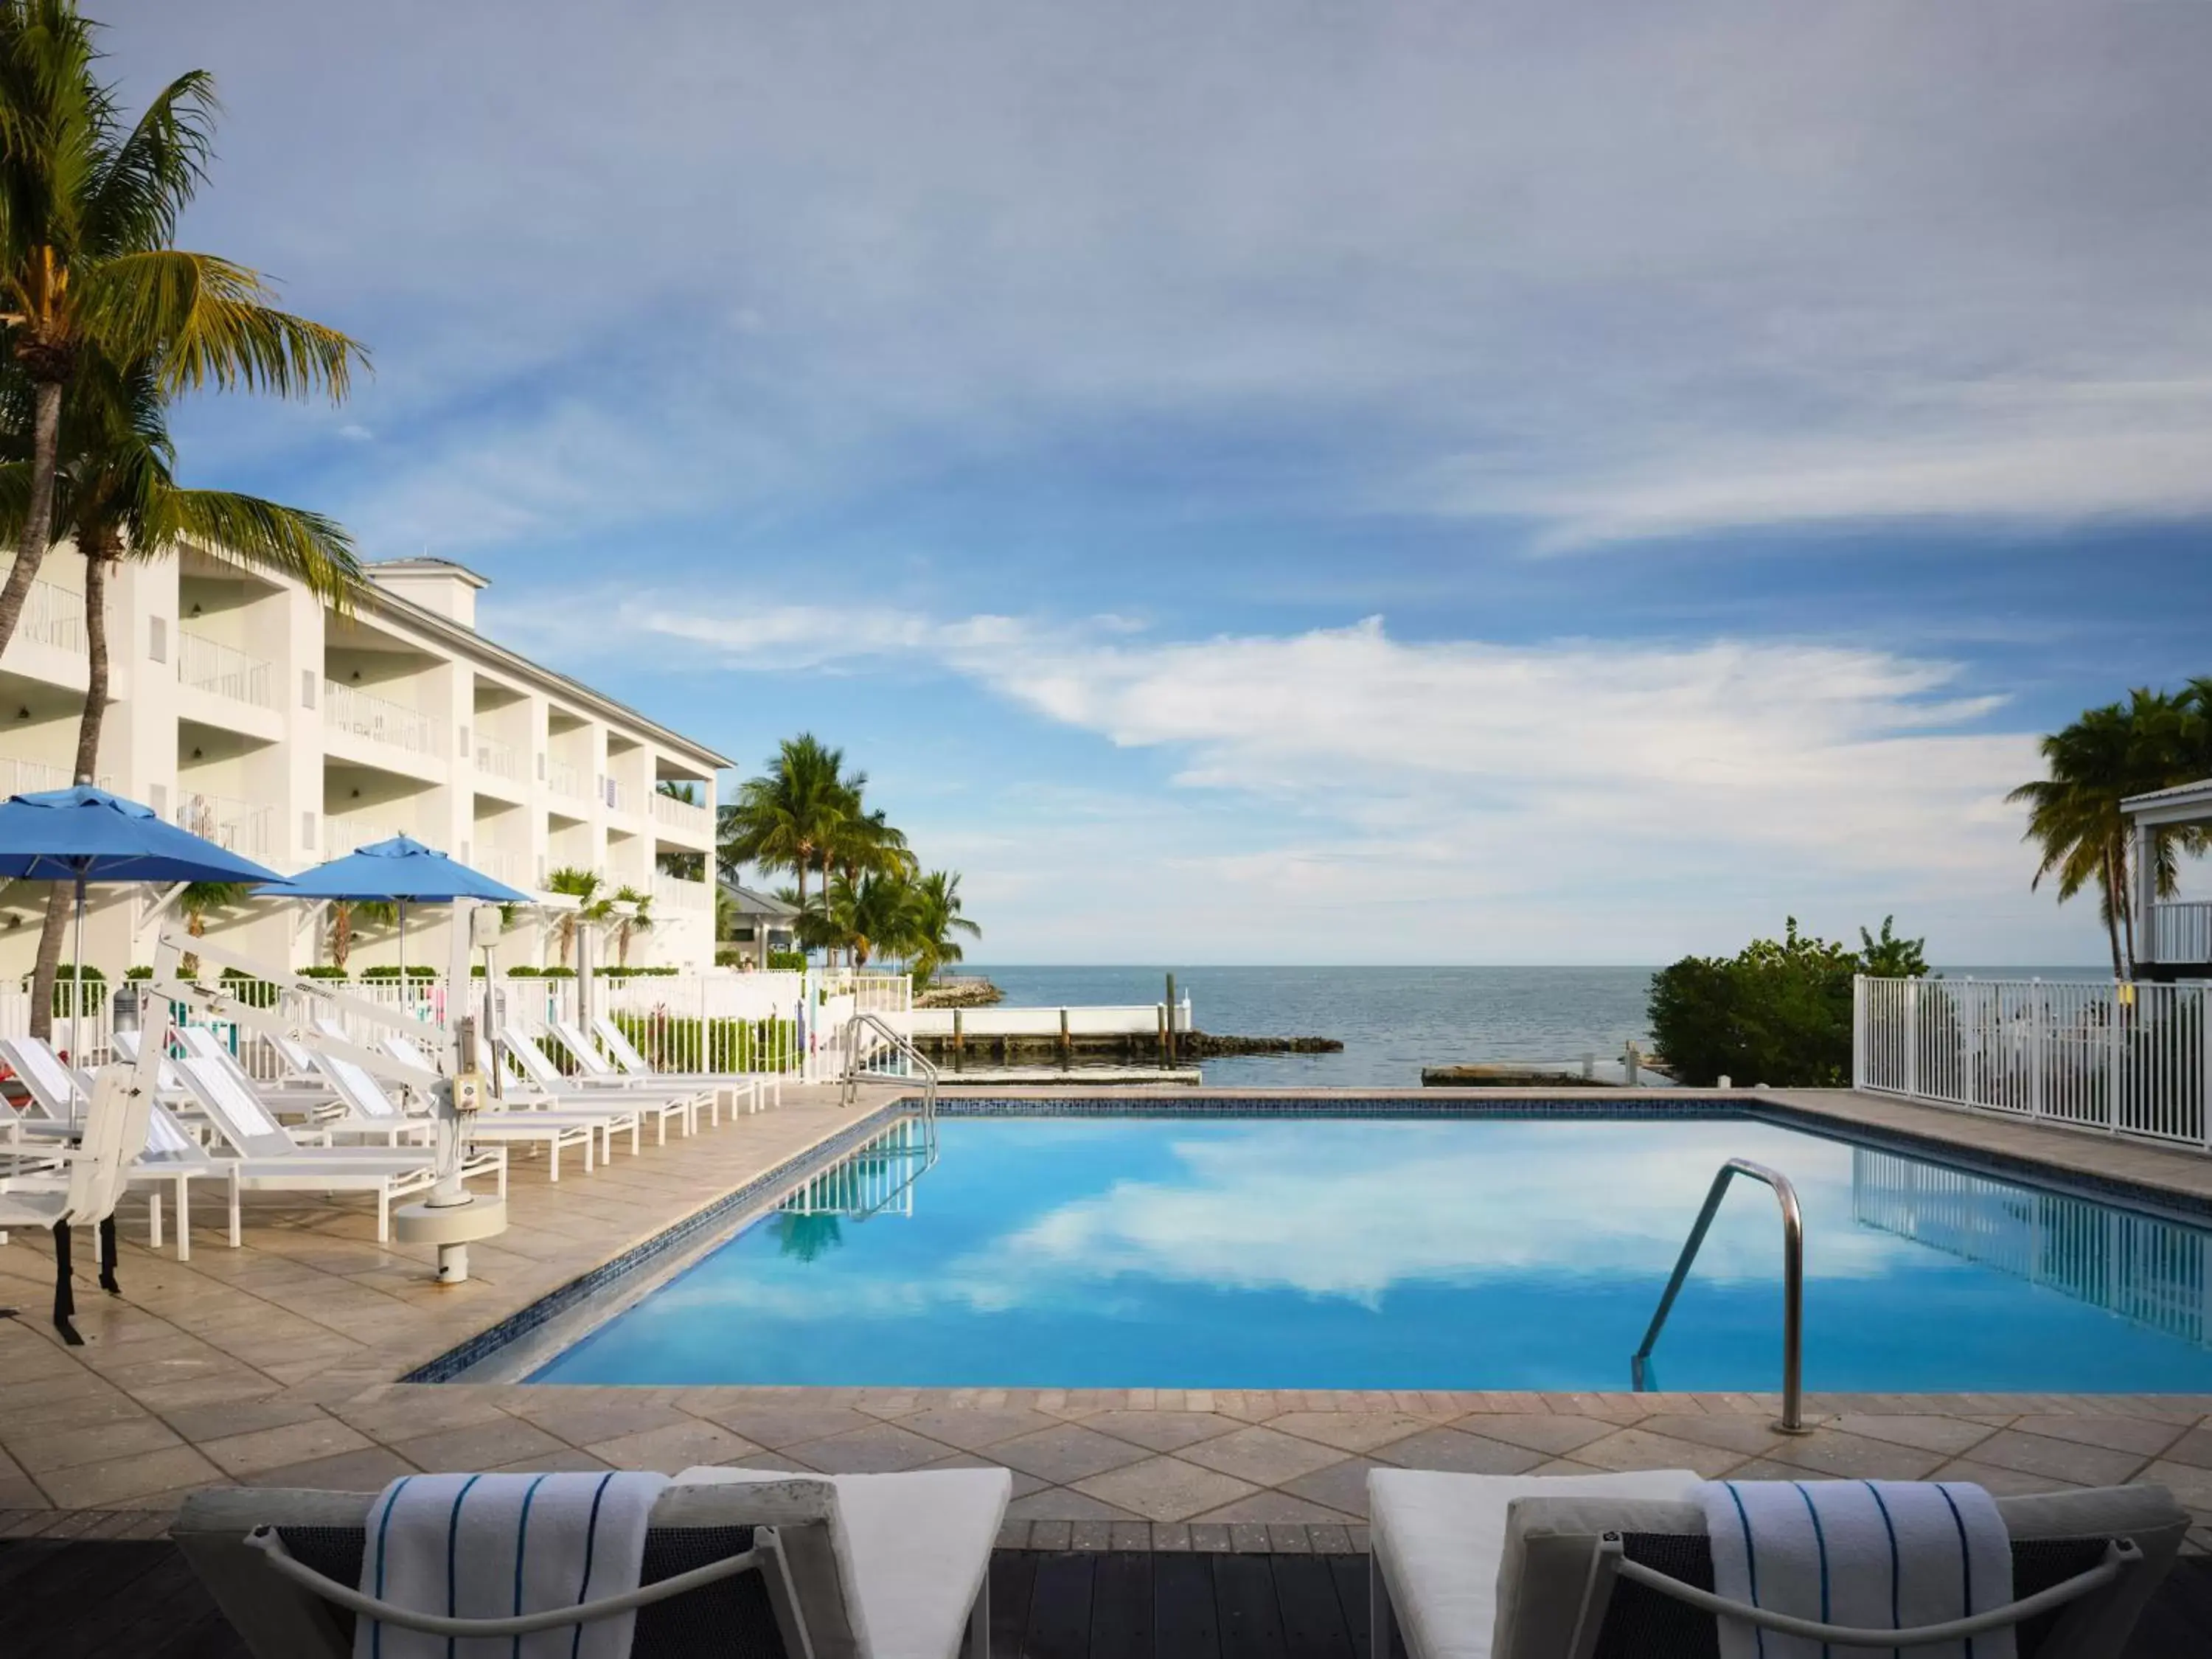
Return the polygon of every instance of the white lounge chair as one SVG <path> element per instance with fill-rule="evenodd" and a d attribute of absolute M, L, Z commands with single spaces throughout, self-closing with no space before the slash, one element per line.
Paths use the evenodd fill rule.
<path fill-rule="evenodd" d="M 658 1498 L 646 1541 L 640 1590 L 623 1601 L 639 1608 L 630 1651 L 635 1659 L 714 1653 L 780 1654 L 801 1659 L 988 1659 L 989 1559 L 1012 1489 L 1005 1469 L 921 1471 L 900 1474 L 813 1477 L 720 1468 L 688 1471 Z M 251 1488 L 203 1491 L 188 1498 L 170 1534 L 229 1622 L 260 1659 L 349 1659 L 371 1495 Z M 496 1620 L 435 1633 L 507 1640 L 511 1626 Z M 378 1611 L 386 1626 L 408 1620 L 386 1606 Z"/>
<path fill-rule="evenodd" d="M 556 1018 L 546 1029 L 579 1067 L 572 1080 L 612 1091 L 644 1090 L 673 1095 L 691 1094 L 697 1108 L 703 1108 L 709 1115 L 710 1127 L 720 1127 L 721 1106 L 726 1098 L 731 1099 L 732 1110 L 750 1109 L 750 1102 L 740 1106 L 732 1090 L 722 1085 L 677 1077 L 635 1077 L 612 1065 L 571 1022 Z M 696 1132 L 696 1111 L 690 1127 Z"/>
<path fill-rule="evenodd" d="M 241 1194 L 245 1190 L 374 1194 L 377 1201 L 377 1241 L 389 1242 L 392 1202 L 430 1188 L 436 1181 L 435 1160 L 422 1152 L 347 1146 L 303 1147 L 219 1066 L 210 1061 L 189 1057 L 175 1063 L 177 1071 L 209 1121 L 239 1157 L 219 1160 L 229 1179 L 229 1243 L 237 1247 L 242 1237 Z M 505 1150 L 496 1147 L 471 1153 L 462 1161 L 464 1180 L 493 1175 L 504 1197 L 507 1175 Z"/>
<path fill-rule="evenodd" d="M 1742 1603 L 1727 1601 L 1688 1580 L 1714 1581 L 1698 1477 L 1685 1470 L 1567 1477 L 1488 1476 L 1378 1468 L 1370 1473 L 1371 1650 L 1387 1655 L 1397 1633 L 1410 1659 L 1583 1659 L 1595 1651 L 1711 1652 L 1716 1613 L 1849 1650 L 1916 1651 L 1940 1638 L 1817 1625 L 1804 1628 Z M 2014 1601 L 1976 1617 L 1986 1626 L 2012 1626 L 2055 1607 L 2064 1612 L 2031 1659 L 2109 1659 L 2124 1648 L 2128 1631 L 2184 1540 L 2190 1519 L 2162 1487 L 2132 1486 L 1995 1499 L 2014 1547 Z"/>
<path fill-rule="evenodd" d="M 149 1249 L 161 1249 L 164 1241 L 163 1188 L 172 1192 L 176 1212 L 175 1247 L 178 1261 L 190 1260 L 190 1181 L 198 1178 L 228 1179 L 225 1170 L 183 1127 L 169 1109 L 157 1102 L 151 1108 L 145 1146 L 128 1173 L 128 1186 L 149 1188 L 148 1239 Z M 79 1127 L 69 1120 L 72 1091 L 80 1104 L 90 1097 L 93 1084 L 82 1072 L 64 1063 L 46 1042 L 34 1037 L 0 1040 L 0 1054 L 45 1116 L 16 1124 L 16 1133 L 26 1147 L 41 1148 L 76 1137 Z M 118 1042 L 117 1051 L 126 1061 L 135 1060 L 135 1045 Z"/>
<path fill-rule="evenodd" d="M 106 1068 L 95 1078 L 82 1121 L 82 1139 L 73 1148 L 54 1149 L 67 1168 L 56 1173 L 11 1176 L 0 1182 L 0 1229 L 35 1226 L 52 1230 L 56 1274 L 52 1322 L 69 1346 L 82 1345 L 73 1322 L 75 1312 L 71 1255 L 71 1230 L 82 1224 L 100 1228 L 103 1249 L 100 1281 L 104 1288 L 116 1292 L 112 1218 L 131 1168 L 145 1140 L 151 1099 L 137 1088 L 131 1070 L 116 1065 Z"/>
<path fill-rule="evenodd" d="M 771 1103 L 781 1105 L 781 1077 L 738 1073 L 690 1072 L 658 1073 L 611 1015 L 597 1014 L 589 1027 L 606 1057 L 623 1076 L 644 1083 L 658 1079 L 673 1084 L 711 1087 L 728 1092 L 731 1111 L 755 1112 Z M 573 1051 L 586 1041 L 586 1032 L 568 1021 L 560 1021 L 554 1027 L 564 1044 Z M 775 1091 L 772 1103 L 767 1097 L 769 1090 Z"/>
<path fill-rule="evenodd" d="M 595 1139 L 613 1133 L 602 1119 L 560 1117 L 554 1115 L 493 1110 L 478 1113 L 471 1121 L 467 1131 L 471 1142 L 511 1147 L 519 1145 L 540 1146 L 547 1154 L 549 1181 L 558 1182 L 563 1149 L 580 1149 L 586 1174 L 593 1171 Z M 313 1057 L 316 1066 L 359 1116 L 372 1119 L 404 1115 L 375 1076 L 356 1062 L 334 1054 L 319 1054 Z M 410 1054 L 392 1051 L 403 1063 L 415 1064 Z M 405 1038 L 394 1036 L 392 1043 L 405 1043 Z"/>
<path fill-rule="evenodd" d="M 364 1115 L 323 1079 L 307 1087 L 295 1085 L 277 1092 L 249 1074 L 216 1030 L 205 1026 L 178 1026 L 175 1034 L 191 1055 L 221 1066 L 238 1086 L 255 1097 L 271 1115 L 281 1120 L 289 1113 L 304 1118 L 297 1134 L 317 1144 L 334 1145 L 339 1137 L 354 1138 L 360 1144 L 379 1143 L 389 1149 L 408 1143 L 421 1147 L 434 1137 L 434 1125 L 428 1117 L 411 1118 L 398 1110 L 381 1118 Z"/>
<path fill-rule="evenodd" d="M 594 1168 L 592 1134 L 598 1135 L 598 1162 L 611 1164 L 615 1136 L 627 1133 L 634 1157 L 640 1152 L 641 1114 L 629 1101 L 613 1097 L 556 1103 L 527 1101 L 512 1095 L 496 1097 L 474 1121 L 478 1124 L 519 1126 L 507 1139 L 531 1139 L 556 1129 L 563 1135 L 562 1145 L 578 1144 L 576 1133 L 582 1130 L 586 1174 Z M 400 1033 L 389 1033 L 380 1044 L 392 1059 L 422 1073 L 426 1082 L 438 1075 L 434 1064 L 411 1039 Z M 550 1178 L 557 1180 L 557 1157 L 554 1158 Z"/>
<path fill-rule="evenodd" d="M 626 1086 L 627 1080 L 610 1085 L 595 1085 L 591 1079 L 573 1079 L 559 1071 L 531 1036 L 512 1027 L 500 1033 L 496 1046 L 514 1061 L 522 1088 L 534 1099 L 558 1108 L 617 1099 L 656 1122 L 656 1144 L 665 1144 L 668 1122 L 672 1119 L 689 1134 L 696 1133 L 696 1110 L 703 1097 L 701 1090 L 657 1091 Z"/>

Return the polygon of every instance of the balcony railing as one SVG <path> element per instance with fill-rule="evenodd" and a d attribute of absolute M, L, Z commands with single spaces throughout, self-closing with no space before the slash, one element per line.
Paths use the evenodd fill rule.
<path fill-rule="evenodd" d="M 70 787 L 76 781 L 70 769 L 33 761 L 0 757 L 0 790 L 7 796 Z"/>
<path fill-rule="evenodd" d="M 478 848 L 474 849 L 470 861 L 478 872 L 518 890 L 527 890 L 532 884 L 526 855 L 495 848 Z"/>
<path fill-rule="evenodd" d="M 432 757 L 438 755 L 437 725 L 428 716 L 392 701 L 362 691 L 353 686 L 325 679 L 325 725 L 331 729 L 343 732 L 412 754 Z"/>
<path fill-rule="evenodd" d="M 652 798 L 652 816 L 657 823 L 696 835 L 710 835 L 713 829 L 713 815 L 707 807 L 656 791 Z"/>
<path fill-rule="evenodd" d="M 225 644 L 180 629 L 178 637 L 177 667 L 179 684 L 264 709 L 272 706 L 272 665 Z"/>
<path fill-rule="evenodd" d="M 174 820 L 179 826 L 234 852 L 252 858 L 266 858 L 275 851 L 275 809 L 269 805 L 193 791 L 181 791 Z"/>
<path fill-rule="evenodd" d="M 2197 964 L 2212 963 L 2212 901 L 2163 902 L 2153 906 L 2149 960 L 2159 963 Z"/>
<path fill-rule="evenodd" d="M 58 649 L 76 653 L 87 651 L 86 602 L 82 593 L 43 580 L 33 580 L 17 627 L 17 636 Z"/>
<path fill-rule="evenodd" d="M 574 766 L 558 760 L 549 760 L 547 769 L 547 786 L 551 793 L 580 799 L 588 798 L 581 772 Z"/>
<path fill-rule="evenodd" d="M 694 881 L 658 872 L 653 879 L 652 896 L 655 906 L 664 910 L 685 912 L 710 911 L 713 904 L 713 887 L 706 881 Z"/>
<path fill-rule="evenodd" d="M 323 847 L 325 858 L 341 857 L 365 846 L 388 840 L 404 832 L 385 822 L 360 817 L 326 815 L 324 819 Z"/>
<path fill-rule="evenodd" d="M 475 765 L 478 771 L 512 781 L 520 777 L 519 750 L 508 744 L 479 734 L 475 740 Z"/>

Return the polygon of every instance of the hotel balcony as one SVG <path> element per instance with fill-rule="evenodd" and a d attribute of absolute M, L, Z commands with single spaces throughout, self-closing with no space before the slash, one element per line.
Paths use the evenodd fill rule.
<path fill-rule="evenodd" d="M 346 855 L 363 846 L 374 844 L 407 832 L 386 820 L 347 815 L 325 815 L 323 821 L 323 857 L 328 859 Z"/>
<path fill-rule="evenodd" d="M 550 793 L 579 801 L 589 800 L 590 793 L 582 773 L 576 766 L 557 760 L 549 759 L 546 770 L 546 783 Z"/>
<path fill-rule="evenodd" d="M 713 912 L 714 886 L 709 882 L 689 880 L 658 872 L 653 878 L 652 896 L 655 907 L 665 912 L 686 913 Z"/>
<path fill-rule="evenodd" d="M 688 839 L 711 839 L 714 832 L 714 815 L 708 808 L 656 791 L 651 798 L 651 815 L 656 824 L 678 832 Z"/>
<path fill-rule="evenodd" d="M 430 762 L 441 753 L 438 725 L 430 716 L 396 702 L 326 678 L 325 683 L 325 721 L 328 732 L 357 738 L 386 750 Z"/>
<path fill-rule="evenodd" d="M 474 741 L 474 766 L 479 773 L 511 782 L 519 782 L 523 775 L 520 752 L 513 744 L 478 733 Z"/>
<path fill-rule="evenodd" d="M 173 818 L 177 825 L 243 856 L 263 861 L 276 854 L 276 811 L 272 805 L 182 789 Z"/>
<path fill-rule="evenodd" d="M 272 665 L 227 645 L 180 629 L 178 637 L 177 668 L 179 684 L 258 708 L 273 708 Z"/>

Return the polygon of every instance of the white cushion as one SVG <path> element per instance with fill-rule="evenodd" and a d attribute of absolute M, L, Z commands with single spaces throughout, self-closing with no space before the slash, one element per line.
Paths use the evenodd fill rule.
<path fill-rule="evenodd" d="M 849 1549 L 853 1592 L 861 1605 L 852 1623 L 864 1646 L 865 1659 L 954 1659 L 961 1651 L 969 1612 L 988 1576 L 990 1555 L 1011 1495 L 1012 1476 L 1003 1468 L 916 1471 L 893 1474 L 842 1474 L 825 1477 L 836 1490 L 843 1541 Z M 792 1476 L 771 1471 L 695 1467 L 675 1477 L 679 1484 L 788 1480 Z"/>
<path fill-rule="evenodd" d="M 1491 1659 L 1499 1576 L 1511 1502 L 1516 1498 L 1557 1494 L 1686 1500 L 1700 1484 L 1700 1476 L 1684 1469 L 1573 1476 L 1496 1476 L 1377 1468 L 1369 1474 L 1371 1543 L 1375 1561 L 1384 1577 L 1411 1659 Z"/>

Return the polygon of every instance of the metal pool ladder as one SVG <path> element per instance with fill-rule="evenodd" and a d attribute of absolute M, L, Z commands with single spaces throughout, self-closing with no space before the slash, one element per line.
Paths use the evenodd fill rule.
<path fill-rule="evenodd" d="M 860 1012 L 849 1018 L 845 1031 L 846 1065 L 842 1082 L 841 1106 L 848 1108 L 854 1103 L 863 1061 L 859 1041 L 864 1026 L 871 1030 L 923 1078 L 924 1085 L 922 1121 L 934 1139 L 939 1070 L 922 1054 L 908 1036 L 892 1027 L 878 1014 Z"/>
<path fill-rule="evenodd" d="M 1748 1159 L 1732 1157 L 1717 1174 L 1632 1365 L 1634 1385 L 1638 1391 L 1645 1389 L 1646 1367 L 1656 1343 L 1733 1177 L 1741 1174 L 1771 1188 L 1780 1206 L 1784 1237 L 1784 1320 L 1782 1413 L 1773 1427 L 1786 1434 L 1810 1433 L 1802 1417 L 1802 1222 L 1799 1202 L 1792 1183 L 1781 1172 Z"/>

